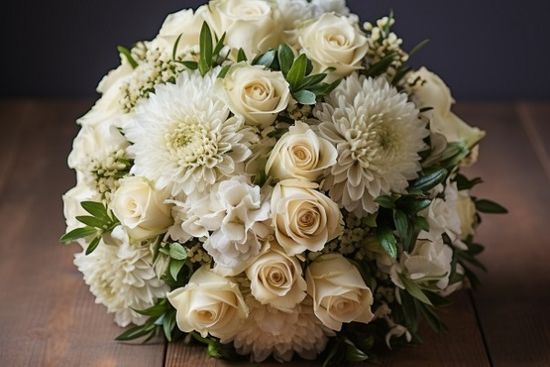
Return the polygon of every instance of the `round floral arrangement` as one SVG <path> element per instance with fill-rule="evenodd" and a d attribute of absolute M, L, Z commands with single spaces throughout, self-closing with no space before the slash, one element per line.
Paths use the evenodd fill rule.
<path fill-rule="evenodd" d="M 296 355 L 308 359 L 321 358 L 327 365 L 364 360 L 381 349 L 418 340 L 418 323 L 424 319 L 438 331 L 445 329 L 435 311 L 453 291 L 478 282 L 472 268 L 482 266 L 475 258 L 484 248 L 472 240 L 482 212 L 506 212 L 499 204 L 471 196 L 470 190 L 482 180 L 464 177 L 460 169 L 475 163 L 484 132 L 465 123 L 451 111 L 453 100 L 445 82 L 425 68 L 413 69 L 407 62 L 425 43 L 406 53 L 401 40 L 392 30 L 393 15 L 362 25 L 341 0 L 212 0 L 208 5 L 168 15 L 155 39 L 120 48 L 121 65 L 104 76 L 97 89 L 101 97 L 87 114 L 78 120 L 81 128 L 67 162 L 77 173 L 77 185 L 63 196 L 67 230 L 63 243 L 78 242 L 82 249 L 74 259 L 92 293 L 122 327 L 130 326 L 117 340 L 146 339 L 162 334 L 169 341 L 204 343 L 211 357 L 290 360 Z"/>

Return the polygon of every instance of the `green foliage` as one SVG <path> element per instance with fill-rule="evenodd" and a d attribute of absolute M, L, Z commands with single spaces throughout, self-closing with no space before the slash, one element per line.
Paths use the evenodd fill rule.
<path fill-rule="evenodd" d="M 217 359 L 223 359 L 231 361 L 237 361 L 242 360 L 245 358 L 238 354 L 235 349 L 232 343 L 226 344 L 222 344 L 219 339 L 211 336 L 203 337 L 197 332 L 192 332 L 191 335 L 196 341 L 207 346 L 207 353 L 209 357 Z"/>
<path fill-rule="evenodd" d="M 493 214 L 504 214 L 509 213 L 507 209 L 501 205 L 493 201 L 485 199 L 475 199 L 475 205 L 477 210 L 482 213 Z"/>
<path fill-rule="evenodd" d="M 76 240 L 83 238 L 93 237 L 88 245 L 85 254 L 87 255 L 93 252 L 98 246 L 103 235 L 109 233 L 120 223 L 111 211 L 107 207 L 104 203 L 88 201 L 85 201 L 80 204 L 84 210 L 91 215 L 77 216 L 76 219 L 87 226 L 75 229 L 63 235 L 60 239 L 61 242 L 68 244 Z"/>
<path fill-rule="evenodd" d="M 133 57 L 130 50 L 123 46 L 117 46 L 117 50 L 119 53 L 119 54 L 123 56 L 131 66 L 131 67 L 135 69 L 138 65 L 138 64 Z"/>
<path fill-rule="evenodd" d="M 410 185 L 408 189 L 409 193 L 420 193 L 428 191 L 444 181 L 447 177 L 448 173 L 447 169 L 443 168 L 439 168 L 431 171 L 425 172 L 425 174 L 414 181 Z"/>

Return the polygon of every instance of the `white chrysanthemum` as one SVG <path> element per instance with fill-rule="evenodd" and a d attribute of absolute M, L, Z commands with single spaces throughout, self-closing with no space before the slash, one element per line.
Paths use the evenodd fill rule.
<path fill-rule="evenodd" d="M 167 285 L 157 277 L 153 264 L 153 255 L 148 246 L 133 245 L 129 243 L 128 235 L 124 232 L 123 228 L 119 226 L 114 229 L 112 233 L 113 244 L 107 244 L 102 241 L 93 253 L 87 255 L 83 252 L 76 255 L 74 263 L 83 274 L 85 282 L 90 286 L 90 291 L 96 296 L 96 303 L 100 303 L 106 306 L 109 313 L 115 313 L 115 322 L 122 327 L 132 324 L 142 325 L 148 318 L 137 313 L 132 309 L 145 309 L 154 305 L 158 298 L 165 297 L 169 289 Z"/>
<path fill-rule="evenodd" d="M 322 187 L 330 191 L 331 198 L 337 202 L 348 211 L 373 213 L 377 210 L 376 197 L 393 192 L 404 192 L 408 185 L 408 181 L 416 178 L 420 168 L 418 152 L 425 148 L 423 140 L 429 133 L 423 121 L 418 118 L 418 111 L 413 103 L 408 102 L 406 94 L 400 93 L 383 78 L 365 78 L 354 73 L 343 81 L 314 111 L 314 115 L 320 120 L 320 134 L 336 146 L 338 153 L 337 163 L 332 168 Z"/>
<path fill-rule="evenodd" d="M 229 117 L 229 109 L 219 96 L 215 83 L 218 69 L 203 77 L 197 72 L 183 72 L 178 78 L 175 84 L 160 85 L 148 99 L 136 107 L 134 120 L 123 128 L 125 135 L 133 144 L 128 150 L 136 159 L 131 173 L 145 177 L 156 183 L 158 189 L 169 188 L 174 196 L 183 191 L 187 195 L 194 191 L 203 192 L 222 178 L 236 175 L 243 171 L 244 161 L 251 153 L 249 146 L 258 138 L 253 129 L 244 125 L 244 121 L 238 117 Z"/>
<path fill-rule="evenodd" d="M 238 353 L 244 355 L 250 354 L 252 362 L 262 362 L 271 355 L 279 362 L 289 362 L 295 353 L 306 359 L 314 359 L 324 350 L 329 336 L 334 334 L 324 327 L 314 314 L 310 299 L 306 298 L 304 302 L 295 307 L 291 312 L 284 312 L 271 307 L 262 305 L 251 297 L 247 297 L 247 303 L 251 309 L 247 320 L 233 340 L 234 345 Z"/>

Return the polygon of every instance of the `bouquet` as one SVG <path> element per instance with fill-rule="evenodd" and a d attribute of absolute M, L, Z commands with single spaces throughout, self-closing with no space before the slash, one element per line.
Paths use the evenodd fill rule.
<path fill-rule="evenodd" d="M 465 177 L 460 171 L 475 162 L 484 132 L 467 124 L 451 111 L 453 100 L 445 82 L 425 68 L 413 69 L 408 61 L 426 42 L 407 52 L 392 28 L 395 22 L 393 15 L 362 25 L 341 0 L 212 0 L 208 5 L 168 15 L 155 39 L 118 48 L 122 63 L 103 78 L 96 89 L 102 96 L 78 122 L 81 127 L 67 162 L 76 171 L 77 185 L 63 196 L 67 231 L 61 242 L 77 242 L 82 249 L 73 260 L 96 299 L 122 327 L 129 327 L 117 340 L 149 339 L 162 334 L 169 341 L 203 343 L 211 357 L 290 360 L 296 355 L 308 359 L 322 358 L 326 365 L 364 360 L 382 349 L 419 340 L 418 325 L 423 319 L 439 332 L 445 328 L 437 314 L 437 307 L 447 303 L 447 296 L 461 288 L 478 282 L 473 270 L 484 266 L 475 258 L 484 248 L 472 240 L 482 212 L 506 212 L 499 204 L 471 196 L 470 191 L 482 179 Z"/>

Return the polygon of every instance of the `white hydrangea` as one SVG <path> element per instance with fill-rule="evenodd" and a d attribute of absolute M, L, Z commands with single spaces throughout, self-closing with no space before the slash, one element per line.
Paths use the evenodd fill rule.
<path fill-rule="evenodd" d="M 284 312 L 266 305 L 262 305 L 251 297 L 247 297 L 246 301 L 250 308 L 250 313 L 247 320 L 233 339 L 234 346 L 239 354 L 246 355 L 250 354 L 253 362 L 258 363 L 264 361 L 271 355 L 279 362 L 289 362 L 295 353 L 305 359 L 315 359 L 324 349 L 328 340 L 328 336 L 333 336 L 333 332 L 324 327 L 314 314 L 310 297 L 289 312 Z"/>
<path fill-rule="evenodd" d="M 190 194 L 195 191 L 204 192 L 219 180 L 241 173 L 244 169 L 244 162 L 251 154 L 250 145 L 259 138 L 254 129 L 245 126 L 241 117 L 230 117 L 230 110 L 220 97 L 215 83 L 219 69 L 215 69 L 203 78 L 198 72 L 183 72 L 177 79 L 175 84 L 160 85 L 147 100 L 137 106 L 133 120 L 124 127 L 124 133 L 133 144 L 127 149 L 136 158 L 131 173 L 148 178 L 156 184 L 157 189 L 169 188 L 174 196 L 180 193 Z"/>
<path fill-rule="evenodd" d="M 314 115 L 320 122 L 320 134 L 334 144 L 338 152 L 337 164 L 333 166 L 323 186 L 330 194 L 331 198 L 347 210 L 358 214 L 375 212 L 378 207 L 374 200 L 379 196 L 394 192 L 403 193 L 408 185 L 408 181 L 416 178 L 420 169 L 419 152 L 425 148 L 424 138 L 429 134 L 424 122 L 418 118 L 418 111 L 413 103 L 409 102 L 406 94 L 400 93 L 383 77 L 373 79 L 353 74 L 347 78 L 319 105 L 314 110 Z"/>
<path fill-rule="evenodd" d="M 136 313 L 132 309 L 145 309 L 154 305 L 157 299 L 165 297 L 170 288 L 156 276 L 153 261 L 153 255 L 148 246 L 142 246 L 130 243 L 128 236 L 120 225 L 112 231 L 112 243 L 108 244 L 103 241 L 98 246 L 91 254 L 87 255 L 83 252 L 75 255 L 74 263 L 83 274 L 85 282 L 90 286 L 90 290 L 96 298 L 96 302 L 105 305 L 109 313 L 115 313 L 115 322 L 122 327 L 132 324 L 141 325 L 146 321 L 147 317 Z"/>
<path fill-rule="evenodd" d="M 252 185 L 246 176 L 238 176 L 218 183 L 213 186 L 209 193 L 201 195 L 197 193 L 188 197 L 183 201 L 173 200 L 174 205 L 173 211 L 177 219 L 176 223 L 169 233 L 179 240 L 183 242 L 192 237 L 207 238 L 204 247 L 216 263 L 216 269 L 222 273 L 234 275 L 244 270 L 248 262 L 258 255 L 262 246 L 260 239 L 266 236 L 269 232 L 268 227 L 262 223 L 270 218 L 270 208 L 269 201 L 262 197 L 259 186 Z"/>

